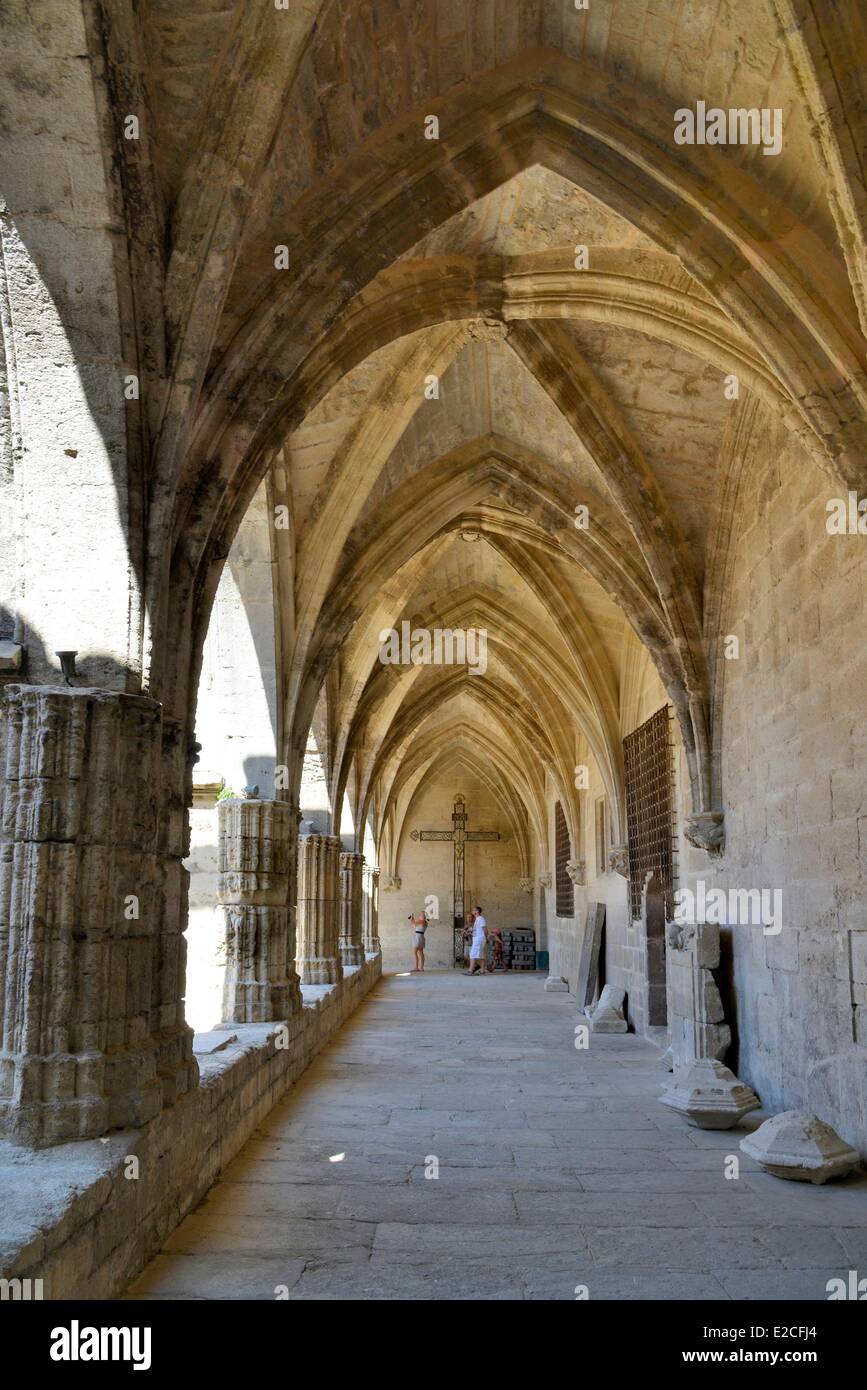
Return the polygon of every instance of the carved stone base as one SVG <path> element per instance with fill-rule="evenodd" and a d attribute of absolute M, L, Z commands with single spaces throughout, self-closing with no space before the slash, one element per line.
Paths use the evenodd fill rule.
<path fill-rule="evenodd" d="M 707 1058 L 696 1061 L 692 1066 L 676 1072 L 662 1094 L 662 1103 L 685 1116 L 688 1122 L 704 1129 L 727 1129 L 734 1125 L 746 1114 L 760 1107 L 760 1101 L 750 1087 L 738 1081 L 737 1077 L 719 1061 Z"/>
<path fill-rule="evenodd" d="M 760 1164 L 763 1170 L 781 1178 L 822 1184 L 831 1179 L 845 1176 L 857 1166 L 859 1159 L 857 1152 L 842 1140 L 833 1129 L 815 1116 L 805 1111 L 789 1110 L 768 1119 L 752 1134 L 740 1141 L 741 1150 Z"/>
<path fill-rule="evenodd" d="M 544 984 L 544 988 L 545 992 L 563 992 L 568 993 L 569 989 L 568 983 L 561 977 L 548 976 Z"/>

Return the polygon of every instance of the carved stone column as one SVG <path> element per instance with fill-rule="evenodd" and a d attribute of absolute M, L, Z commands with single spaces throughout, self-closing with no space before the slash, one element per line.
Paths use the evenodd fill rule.
<path fill-rule="evenodd" d="M 231 798 L 218 803 L 219 843 L 218 898 L 225 924 L 227 959 L 223 1001 L 223 1020 L 235 1023 L 259 1023 L 285 1019 L 301 1007 L 300 984 L 294 968 L 295 945 L 292 910 L 289 901 L 291 869 L 296 856 L 297 812 L 286 802 Z"/>
<path fill-rule="evenodd" d="M 362 938 L 362 903 L 364 855 L 356 852 L 341 852 L 339 857 L 340 887 L 340 927 L 339 944 L 341 960 L 344 967 L 359 966 L 364 963 L 364 952 Z"/>
<path fill-rule="evenodd" d="M 312 832 L 304 834 L 302 826 L 298 859 L 298 938 L 296 964 L 301 981 L 306 984 L 332 984 L 341 980 L 343 974 L 339 948 L 339 867 L 340 839 Z"/>
<path fill-rule="evenodd" d="M 381 944 L 378 933 L 379 911 L 379 887 L 380 871 L 378 867 L 365 865 L 364 874 L 363 946 L 365 954 L 377 954 L 381 952 Z"/>
<path fill-rule="evenodd" d="M 669 923 L 666 927 L 668 999 L 671 1059 L 675 1070 L 688 1067 L 695 1061 L 703 1059 L 722 1060 L 731 1041 L 730 1028 L 725 1022 L 721 998 L 712 973 L 720 962 L 720 933 L 718 924 L 701 922 L 696 924 Z"/>
<path fill-rule="evenodd" d="M 178 725 L 164 727 L 160 705 L 144 697 L 99 689 L 9 686 L 0 695 L 3 781 L 0 820 L 0 1125 L 18 1142 L 41 1146 L 69 1139 L 97 1137 L 112 1128 L 142 1125 L 197 1082 L 191 1033 L 183 1017 L 186 876 L 181 864 L 183 799 L 179 791 L 163 796 L 166 744 L 178 743 Z"/>

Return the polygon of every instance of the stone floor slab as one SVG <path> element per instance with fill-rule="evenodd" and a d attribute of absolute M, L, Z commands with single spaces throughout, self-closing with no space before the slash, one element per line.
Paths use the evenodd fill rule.
<path fill-rule="evenodd" d="M 386 978 L 262 1125 L 198 1209 L 182 1223 L 127 1296 L 141 1299 L 240 1298 L 299 1300 L 574 1301 L 586 1285 L 590 1300 L 825 1299 L 827 1280 L 867 1265 L 867 1178 L 813 1188 L 772 1178 L 738 1150 L 742 1129 L 715 1134 L 695 1129 L 661 1108 L 657 1049 L 631 1035 L 594 1038 L 587 1052 L 573 1048 L 574 999 L 534 988 L 535 977 L 501 976 L 473 986 L 454 971 Z M 739 1157 L 739 1178 L 725 1178 L 726 1159 Z M 439 1177 L 426 1177 L 435 1156 Z"/>

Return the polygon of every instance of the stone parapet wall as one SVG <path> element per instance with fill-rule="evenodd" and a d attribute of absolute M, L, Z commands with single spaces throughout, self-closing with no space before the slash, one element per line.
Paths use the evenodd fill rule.
<path fill-rule="evenodd" d="M 288 1047 L 276 1046 L 282 1024 L 235 1025 L 227 1035 L 239 1040 L 218 1054 L 199 1056 L 200 1084 L 142 1128 L 115 1133 L 106 1141 L 75 1142 L 37 1153 L 0 1142 L 0 1182 L 7 1216 L 0 1248 L 0 1277 L 42 1279 L 45 1299 L 101 1299 L 117 1297 L 161 1246 L 184 1216 L 195 1207 L 259 1124 L 285 1095 L 379 979 L 382 957 L 368 955 L 361 967 L 346 970 L 338 985 L 303 987 L 303 1008 L 285 1024 Z M 131 1156 L 138 1160 L 138 1178 L 127 1178 Z"/>

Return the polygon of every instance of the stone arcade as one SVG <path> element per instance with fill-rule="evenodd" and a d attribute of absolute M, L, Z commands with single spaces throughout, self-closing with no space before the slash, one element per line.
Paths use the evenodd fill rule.
<path fill-rule="evenodd" d="M 861 0 L 704 0 L 697 4 L 555 0 L 137 0 L 6 1 L 0 26 L 0 1289 L 64 1297 L 368 1298 L 637 1298 L 763 1297 L 824 1299 L 866 1255 L 867 1099 L 867 539 L 859 519 L 867 492 L 867 36 Z M 414 832 L 448 825 L 459 793 L 463 808 L 459 896 L 520 942 L 524 968 L 464 978 L 453 958 L 453 857 Z M 678 112 L 726 113 L 726 144 L 676 139 Z M 586 922 L 600 923 L 597 997 L 575 1001 Z M 424 975 L 413 975 L 408 917 L 434 900 Z"/>

